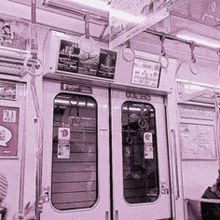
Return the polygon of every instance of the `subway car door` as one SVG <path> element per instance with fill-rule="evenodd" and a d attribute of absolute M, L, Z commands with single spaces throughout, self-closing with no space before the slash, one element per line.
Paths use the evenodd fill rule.
<path fill-rule="evenodd" d="M 45 220 L 50 219 L 56 220 L 60 219 L 71 220 L 89 220 L 93 219 L 100 220 L 110 219 L 109 169 L 109 131 L 108 90 L 105 88 L 99 88 L 75 84 L 70 82 L 64 83 L 48 80 L 44 80 L 43 88 L 44 94 L 43 104 L 44 126 L 43 177 L 42 179 L 44 200 L 45 199 L 44 210 L 40 218 Z"/>
<path fill-rule="evenodd" d="M 113 220 L 134 220 L 167 219 L 171 218 L 171 202 L 169 180 L 167 145 L 165 116 L 165 109 L 163 97 L 154 95 L 138 94 L 134 92 L 118 90 L 113 89 L 111 93 L 112 103 L 111 101 L 112 113 L 112 173 L 113 211 Z"/>

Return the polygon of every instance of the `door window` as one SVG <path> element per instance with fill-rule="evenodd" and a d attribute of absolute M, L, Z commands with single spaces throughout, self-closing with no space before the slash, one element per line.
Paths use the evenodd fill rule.
<path fill-rule="evenodd" d="M 153 202 L 158 199 L 159 193 L 158 161 L 157 152 L 156 124 L 155 121 L 156 116 L 155 114 L 155 110 L 153 106 L 149 104 L 126 101 L 122 106 L 122 132 L 123 166 L 123 173 L 124 197 L 127 202 L 132 204 L 139 203 L 146 203 Z"/>
<path fill-rule="evenodd" d="M 89 96 L 85 96 L 72 94 L 60 93 L 55 97 L 54 102 L 53 133 L 52 173 L 51 194 L 51 200 L 54 207 L 59 210 L 66 210 L 86 208 L 92 207 L 95 203 L 98 196 L 97 162 L 97 105 L 95 100 Z"/>

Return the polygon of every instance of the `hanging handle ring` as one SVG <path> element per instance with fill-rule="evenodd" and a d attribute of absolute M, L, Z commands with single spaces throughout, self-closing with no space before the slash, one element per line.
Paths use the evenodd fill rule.
<path fill-rule="evenodd" d="M 35 59 L 32 59 L 31 55 L 28 55 L 25 60 L 23 66 L 24 64 L 24 72 L 25 72 L 32 76 L 39 76 L 43 74 L 43 66 L 42 62 L 39 58 Z"/>
<path fill-rule="evenodd" d="M 132 144 L 132 140 L 130 136 L 129 135 L 126 139 L 126 141 L 128 144 Z"/>
<path fill-rule="evenodd" d="M 160 65 L 163 69 L 167 69 L 169 65 L 169 60 L 166 54 L 162 53 L 159 55 L 159 61 Z M 165 62 L 162 61 L 164 58 Z"/>
<path fill-rule="evenodd" d="M 79 108 L 77 106 L 77 111 L 75 119 L 75 123 L 80 123 L 81 121 L 81 117 L 79 115 Z M 78 103 L 79 103 L 79 102 L 78 101 Z"/>
<path fill-rule="evenodd" d="M 199 73 L 199 69 L 197 64 L 196 63 L 196 59 L 194 53 L 195 46 L 193 42 L 191 45 L 190 43 L 191 53 L 191 59 L 190 66 L 190 70 L 192 74 L 197 75 Z"/>
<path fill-rule="evenodd" d="M 161 53 L 159 55 L 159 61 L 160 65 L 163 69 L 167 69 L 169 65 L 169 60 L 167 55 L 166 54 L 165 50 L 164 45 L 163 46 L 165 40 L 165 36 L 163 34 L 160 38 L 161 42 Z"/>
<path fill-rule="evenodd" d="M 74 119 L 75 123 L 80 123 L 81 121 L 81 117 L 80 116 L 76 116 Z"/>
<path fill-rule="evenodd" d="M 128 62 L 134 61 L 133 60 L 135 56 L 135 53 L 133 49 L 131 48 L 130 41 L 127 41 L 125 45 L 121 48 L 121 52 L 124 60 Z"/>
<path fill-rule="evenodd" d="M 94 52 L 96 44 L 96 42 L 90 35 L 89 22 L 90 24 L 90 13 L 88 12 L 86 12 L 86 14 L 84 18 L 85 22 L 85 35 L 81 36 L 78 41 L 79 46 L 82 51 L 86 53 L 87 53 L 91 54 L 90 53 Z"/>
<path fill-rule="evenodd" d="M 142 127 L 142 129 L 147 127 L 148 125 L 147 120 L 142 118 L 138 120 L 138 124 L 141 129 Z"/>

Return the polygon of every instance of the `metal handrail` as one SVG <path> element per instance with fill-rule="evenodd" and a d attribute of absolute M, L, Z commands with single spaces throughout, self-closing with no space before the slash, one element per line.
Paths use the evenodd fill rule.
<path fill-rule="evenodd" d="M 220 204 L 220 199 L 212 199 L 198 198 L 197 199 L 191 198 L 184 198 L 184 201 L 187 201 L 185 202 L 190 201 L 195 201 L 200 202 L 213 203 Z"/>

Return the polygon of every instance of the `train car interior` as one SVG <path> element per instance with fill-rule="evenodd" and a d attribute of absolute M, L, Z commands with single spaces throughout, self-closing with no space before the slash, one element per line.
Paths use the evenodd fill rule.
<path fill-rule="evenodd" d="M 0 220 L 62 220 L 197 220 L 220 219 L 220 61 L 220 0 L 18 0 L 0 0 L 0 196 Z"/>

